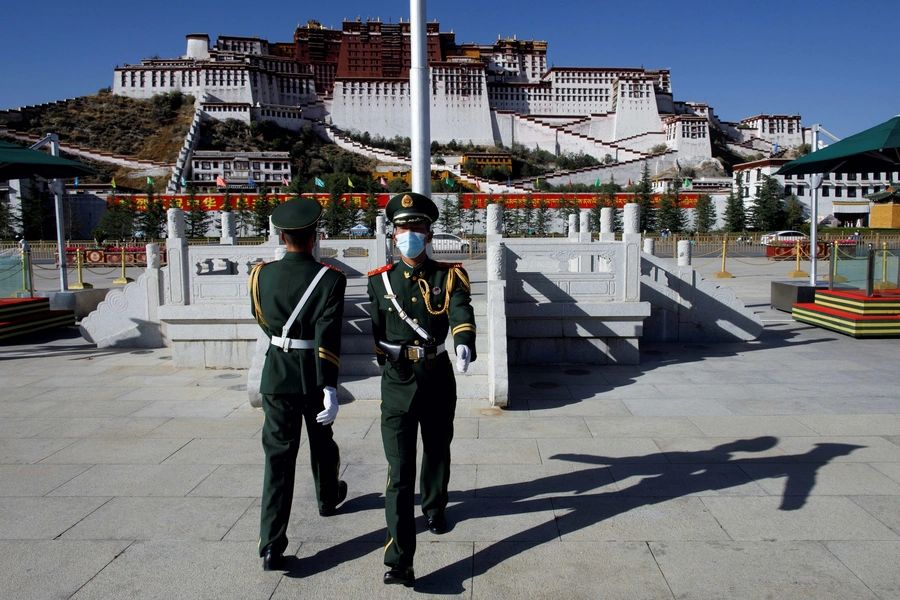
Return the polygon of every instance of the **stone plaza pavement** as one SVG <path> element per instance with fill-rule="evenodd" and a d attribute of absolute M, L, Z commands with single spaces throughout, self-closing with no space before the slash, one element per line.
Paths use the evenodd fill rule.
<path fill-rule="evenodd" d="M 766 330 L 756 342 L 725 344 L 644 344 L 639 366 L 547 366 L 513 370 L 510 409 L 489 408 L 484 402 L 461 401 L 457 412 L 448 534 L 430 535 L 420 516 L 415 589 L 382 586 L 383 488 L 386 475 L 375 400 L 343 404 L 335 426 L 350 494 L 337 517 L 318 517 L 305 447 L 301 447 L 287 574 L 262 572 L 256 549 L 263 456 L 259 438 L 263 416 L 246 402 L 245 372 L 174 369 L 170 350 L 114 351 L 91 348 L 74 332 L 49 334 L 30 345 L 0 345 L 0 598 L 209 599 L 370 598 L 433 595 L 478 598 L 621 598 L 625 599 L 900 598 L 900 406 L 896 340 L 856 340 L 794 322 L 768 307 L 768 284 L 794 267 L 756 261 L 728 264 L 736 279 L 724 282 L 764 318 Z M 698 268 L 709 276 L 718 263 Z"/>

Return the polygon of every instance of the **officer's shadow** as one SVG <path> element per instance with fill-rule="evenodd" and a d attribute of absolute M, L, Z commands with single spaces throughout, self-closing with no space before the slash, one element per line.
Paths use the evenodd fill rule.
<path fill-rule="evenodd" d="M 720 491 L 752 483 L 761 478 L 788 478 L 779 510 L 802 509 L 815 485 L 818 470 L 837 457 L 844 456 L 864 446 L 830 443 L 818 444 L 805 454 L 735 458 L 736 454 L 757 454 L 774 448 L 779 440 L 771 435 L 726 443 L 708 450 L 613 458 L 580 454 L 556 454 L 550 459 L 597 466 L 548 476 L 531 481 L 489 486 L 451 494 L 451 500 L 460 500 L 448 508 L 448 520 L 451 528 L 469 520 L 486 520 L 496 517 L 546 512 L 550 498 L 554 509 L 554 518 L 512 535 L 431 573 L 421 573 L 415 584 L 415 591 L 446 595 L 462 593 L 467 580 L 483 574 L 516 555 L 640 507 L 662 503 L 675 498 Z M 306 577 L 329 570 L 338 564 L 359 559 L 371 553 L 373 537 L 382 539 L 384 528 L 327 548 L 307 558 L 287 557 L 288 577 Z M 347 502 L 343 511 L 383 510 L 384 500 L 380 494 L 368 494 Z M 614 481 L 619 482 L 617 490 L 596 491 Z M 623 487 L 623 482 L 638 479 L 634 485 Z M 754 471 L 752 478 L 740 467 Z M 483 499 L 493 500 L 487 506 Z"/>
<path fill-rule="evenodd" d="M 693 452 L 671 452 L 641 456 L 616 458 L 578 454 L 557 454 L 550 459 L 599 466 L 549 476 L 529 482 L 484 487 L 474 490 L 477 500 L 470 496 L 448 509 L 449 522 L 458 524 L 470 519 L 488 519 L 498 516 L 516 515 L 546 511 L 548 498 L 552 499 L 555 515 L 553 520 L 539 524 L 478 550 L 475 554 L 419 577 L 415 590 L 437 594 L 457 594 L 462 592 L 466 580 L 483 574 L 516 555 L 632 510 L 681 497 L 724 490 L 748 484 L 759 478 L 788 478 L 779 510 L 796 510 L 802 508 L 815 485 L 818 470 L 837 457 L 846 455 L 864 446 L 830 443 L 818 444 L 808 452 L 800 455 L 734 458 L 736 453 L 761 453 L 776 446 L 778 438 L 765 436 L 726 443 L 709 450 Z M 590 493 L 612 481 L 620 481 L 619 490 Z M 489 514 L 478 514 L 485 509 L 481 500 L 486 497 L 508 502 L 491 502 Z M 751 467 L 754 472 L 753 479 L 739 467 Z M 621 483 L 636 478 L 636 484 L 623 488 Z"/>

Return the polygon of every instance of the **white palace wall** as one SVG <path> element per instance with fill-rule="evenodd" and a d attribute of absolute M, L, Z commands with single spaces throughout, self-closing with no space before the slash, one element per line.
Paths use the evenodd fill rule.
<path fill-rule="evenodd" d="M 369 93 L 365 83 L 358 84 L 344 81 L 336 81 L 331 109 L 331 121 L 341 129 L 351 132 L 367 132 L 373 136 L 381 136 L 388 139 L 398 136 L 407 137 L 411 135 L 409 86 L 407 82 L 386 82 L 380 93 Z M 491 119 L 487 101 L 484 96 L 441 95 L 432 97 L 430 114 L 431 140 L 446 144 L 452 140 L 467 142 L 471 140 L 473 144 L 493 146 L 494 141 L 491 135 Z"/>

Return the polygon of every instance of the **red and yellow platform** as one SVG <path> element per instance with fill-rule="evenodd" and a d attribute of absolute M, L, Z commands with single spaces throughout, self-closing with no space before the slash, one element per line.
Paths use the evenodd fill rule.
<path fill-rule="evenodd" d="M 792 308 L 792 315 L 795 320 L 835 331 L 855 337 L 883 337 L 900 336 L 900 290 L 878 290 L 878 296 L 867 297 L 863 290 L 817 290 L 814 303 L 795 304 Z"/>
<path fill-rule="evenodd" d="M 17 299 L 0 299 L 0 341 L 52 328 L 70 326 L 75 325 L 75 317 L 73 311 L 50 310 L 49 298 L 21 298 Z"/>

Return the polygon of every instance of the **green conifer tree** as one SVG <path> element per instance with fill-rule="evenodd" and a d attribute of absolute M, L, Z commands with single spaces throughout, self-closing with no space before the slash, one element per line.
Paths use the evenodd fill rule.
<path fill-rule="evenodd" d="M 760 231 L 780 230 L 784 225 L 783 190 L 776 179 L 764 174 L 762 183 L 751 206 L 750 213 L 750 223 L 753 229 Z"/>
<path fill-rule="evenodd" d="M 706 233 L 712 230 L 715 226 L 717 218 L 716 212 L 711 197 L 707 194 L 700 194 L 697 199 L 694 209 L 694 220 L 693 229 L 699 233 Z"/>

